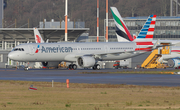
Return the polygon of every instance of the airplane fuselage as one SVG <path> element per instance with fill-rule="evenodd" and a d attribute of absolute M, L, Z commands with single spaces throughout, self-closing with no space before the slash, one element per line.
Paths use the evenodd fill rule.
<path fill-rule="evenodd" d="M 84 55 L 88 56 L 92 56 L 98 58 L 103 61 L 104 60 L 119 60 L 129 58 L 138 55 L 139 53 L 134 51 L 138 48 L 134 42 L 120 42 L 122 43 L 116 42 L 106 43 L 102 42 L 104 43 L 38 43 L 40 44 L 34 43 L 20 45 L 14 48 L 9 54 L 10 59 L 20 61 L 26 61 L 24 62 L 30 61 L 34 62 L 49 61 L 68 61 L 73 62 L 71 61 L 76 61 L 79 56 L 84 56 Z M 23 51 L 13 51 L 16 49 L 20 49 L 22 48 L 25 50 Z"/>

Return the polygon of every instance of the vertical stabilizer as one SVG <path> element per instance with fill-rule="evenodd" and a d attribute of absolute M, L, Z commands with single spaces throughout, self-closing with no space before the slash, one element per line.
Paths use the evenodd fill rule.
<path fill-rule="evenodd" d="M 155 27 L 156 19 L 156 15 L 150 15 L 147 20 L 143 27 L 142 28 L 139 34 L 135 40 L 134 38 L 134 42 L 137 42 L 137 44 L 142 45 L 153 45 L 152 40 L 153 40 L 153 36 Z"/>
<path fill-rule="evenodd" d="M 41 36 L 37 28 L 33 28 L 34 30 L 34 35 L 36 43 L 44 43 L 44 41 Z"/>
<path fill-rule="evenodd" d="M 137 37 L 136 34 L 133 34 L 133 39 L 134 41 Z"/>
<path fill-rule="evenodd" d="M 123 41 L 133 41 L 133 39 L 129 31 L 122 18 L 116 7 L 111 7 L 111 10 L 115 24 L 117 28 L 116 33 L 118 40 L 121 39 L 123 39 Z"/>

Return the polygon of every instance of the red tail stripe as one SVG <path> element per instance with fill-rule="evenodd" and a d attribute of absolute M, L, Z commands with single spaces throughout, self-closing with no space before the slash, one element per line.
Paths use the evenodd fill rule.
<path fill-rule="evenodd" d="M 146 35 L 145 39 L 146 38 L 153 38 L 153 35 Z"/>
<path fill-rule="evenodd" d="M 136 42 L 136 45 L 153 45 L 153 43 L 151 42 Z"/>
<path fill-rule="evenodd" d="M 156 15 L 152 16 L 156 18 Z"/>
<path fill-rule="evenodd" d="M 154 31 L 154 28 L 149 28 L 148 31 Z"/>
<path fill-rule="evenodd" d="M 151 51 L 151 48 L 136 48 L 135 51 L 143 50 L 147 51 Z"/>
<path fill-rule="evenodd" d="M 154 25 L 156 21 L 151 21 L 151 26 L 153 23 Z"/>

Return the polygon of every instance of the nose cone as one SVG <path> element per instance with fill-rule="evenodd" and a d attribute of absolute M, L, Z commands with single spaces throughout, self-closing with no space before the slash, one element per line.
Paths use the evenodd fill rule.
<path fill-rule="evenodd" d="M 11 51 L 8 55 L 8 59 L 9 58 L 12 60 L 14 60 L 14 56 L 12 52 Z"/>

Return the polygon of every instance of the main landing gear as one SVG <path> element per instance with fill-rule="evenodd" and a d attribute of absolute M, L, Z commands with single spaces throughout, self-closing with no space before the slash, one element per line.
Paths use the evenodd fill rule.
<path fill-rule="evenodd" d="M 95 64 L 93 67 L 93 70 L 100 70 L 100 65 L 99 64 Z"/>
<path fill-rule="evenodd" d="M 24 70 L 27 71 L 28 71 L 29 68 L 28 67 L 24 67 Z"/>
<path fill-rule="evenodd" d="M 77 69 L 77 65 L 75 64 L 70 64 L 68 68 L 70 69 L 68 70 L 76 70 Z"/>
<path fill-rule="evenodd" d="M 29 70 L 28 65 L 29 67 L 29 62 L 27 63 L 26 61 L 24 66 L 23 66 L 25 71 L 28 71 Z"/>
<path fill-rule="evenodd" d="M 76 70 L 77 69 L 77 65 L 75 64 L 70 64 L 68 67 L 69 70 Z M 92 68 L 94 69 L 92 70 L 100 70 L 100 65 L 99 64 L 95 64 Z"/>

